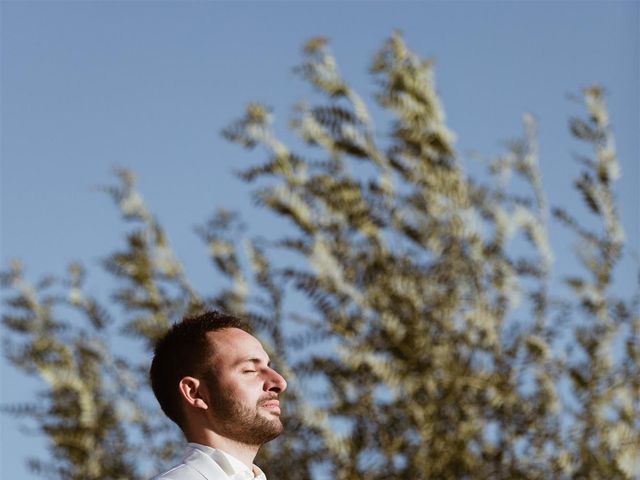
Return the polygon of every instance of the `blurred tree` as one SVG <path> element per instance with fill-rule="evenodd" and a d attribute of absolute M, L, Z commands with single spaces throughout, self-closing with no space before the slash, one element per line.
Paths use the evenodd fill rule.
<path fill-rule="evenodd" d="M 376 135 L 365 103 L 341 78 L 323 37 L 308 41 L 298 73 L 326 98 L 321 105 L 298 104 L 290 127 L 321 159 L 312 161 L 290 151 L 272 132 L 269 108 L 251 103 L 243 117 L 224 131 L 224 137 L 248 148 L 265 147 L 268 160 L 239 173 L 247 183 L 259 182 L 252 192 L 259 206 L 290 221 L 292 227 L 278 238 L 248 238 L 238 215 L 222 210 L 198 230 L 219 272 L 229 278 L 229 287 L 208 297 L 198 295 L 169 246 L 166 234 L 136 191 L 132 173 L 118 170 L 118 185 L 106 188 L 132 226 L 126 245 L 103 262 L 116 281 L 112 299 L 127 318 L 116 322 L 83 287 L 84 268 L 72 263 L 67 277 L 28 284 L 17 261 L 1 276 L 7 295 L 5 351 L 10 363 L 45 383 L 35 403 L 4 407 L 8 411 L 33 419 L 50 444 L 51 459 L 30 460 L 32 470 L 57 479 L 138 479 L 169 464 L 180 447 L 180 434 L 163 417 L 146 387 L 150 347 L 169 325 L 186 314 L 206 308 L 221 308 L 247 315 L 291 384 L 286 396 L 287 433 L 261 451 L 260 463 L 273 479 L 518 478 L 640 479 L 640 339 L 639 296 L 622 300 L 611 291 L 614 269 L 623 252 L 624 238 L 611 188 L 619 175 L 613 140 L 600 87 L 584 90 L 587 116 L 570 121 L 572 135 L 593 147 L 574 185 L 601 226 L 591 230 L 567 212 L 556 208 L 553 215 L 577 235 L 583 272 L 565 280 L 574 294 L 564 299 L 550 294 L 552 258 L 547 231 L 548 205 L 541 185 L 533 118 L 524 116 L 524 138 L 510 143 L 508 151 L 490 164 L 487 184 L 470 179 L 460 164 L 434 87 L 432 64 L 414 55 L 395 34 L 375 56 L 370 71 L 378 85 L 377 104 L 394 117 L 388 136 Z M 515 193 L 505 181 L 513 171 L 529 185 L 530 194 Z M 133 355 L 116 346 L 128 339 L 145 344 L 143 354 Z M 296 253 L 298 261 L 286 261 L 280 250 Z"/>

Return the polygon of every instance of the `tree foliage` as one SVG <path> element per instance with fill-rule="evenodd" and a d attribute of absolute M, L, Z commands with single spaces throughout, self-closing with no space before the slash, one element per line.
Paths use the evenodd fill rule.
<path fill-rule="evenodd" d="M 219 308 L 247 315 L 291 385 L 285 397 L 287 433 L 261 450 L 259 462 L 271 478 L 393 479 L 398 478 L 592 478 L 623 479 L 640 478 L 640 338 L 639 295 L 620 299 L 612 289 L 615 268 L 624 252 L 624 236 L 612 190 L 620 173 L 601 87 L 584 89 L 585 116 L 570 120 L 571 134 L 591 148 L 591 157 L 583 159 L 575 186 L 595 219 L 588 228 L 566 210 L 552 209 L 555 218 L 576 234 L 581 271 L 563 280 L 553 275 L 553 259 L 548 234 L 549 208 L 541 182 L 534 120 L 525 114 L 523 138 L 511 142 L 506 152 L 491 162 L 485 180 L 472 179 L 463 168 L 434 86 L 432 63 L 409 51 L 398 35 L 392 35 L 375 56 L 369 70 L 377 86 L 376 103 L 393 118 L 386 135 L 376 133 L 366 104 L 341 76 L 323 38 L 307 42 L 298 74 L 318 91 L 321 103 L 296 105 L 290 129 L 310 148 L 307 156 L 293 152 L 275 136 L 269 108 L 251 103 L 242 117 L 222 132 L 227 139 L 250 149 L 262 148 L 265 160 L 240 172 L 259 207 L 290 222 L 285 232 L 251 237 L 237 214 L 222 209 L 197 229 L 219 274 L 229 279 L 228 287 L 204 296 L 191 285 L 161 226 L 137 192 L 131 172 L 117 171 L 118 183 L 105 189 L 131 226 L 124 246 L 103 261 L 115 284 L 111 302 L 123 312 L 118 320 L 85 289 L 83 266 L 73 263 L 64 279 L 48 278 L 32 286 L 25 278 L 17 261 L 2 275 L 7 307 L 4 315 L 6 356 L 14 366 L 44 382 L 36 403 L 4 407 L 33 420 L 49 442 L 51 457 L 31 461 L 33 470 L 58 479 L 139 478 L 167 466 L 180 447 L 179 433 L 161 415 L 145 384 L 151 346 L 173 321 L 203 308 Z M 136 356 L 117 346 L 126 341 L 145 353 Z M 517 192 L 506 180 L 513 174 L 521 178 Z M 560 298 L 559 281 L 573 293 Z"/>

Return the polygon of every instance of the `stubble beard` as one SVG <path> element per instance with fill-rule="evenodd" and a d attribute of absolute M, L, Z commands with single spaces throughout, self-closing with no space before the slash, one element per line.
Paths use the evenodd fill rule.
<path fill-rule="evenodd" d="M 211 391 L 212 407 L 216 417 L 216 430 L 222 435 L 237 442 L 249 445 L 259 446 L 279 436 L 283 430 L 283 425 L 279 415 L 269 412 L 265 414 L 261 413 L 260 408 L 261 404 L 271 399 L 270 397 L 259 400 L 256 406 L 252 408 L 221 392 Z"/>

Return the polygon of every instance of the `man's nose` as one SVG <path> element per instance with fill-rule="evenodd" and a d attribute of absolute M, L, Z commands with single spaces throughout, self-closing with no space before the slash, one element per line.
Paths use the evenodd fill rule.
<path fill-rule="evenodd" d="M 265 382 L 264 389 L 272 392 L 281 393 L 285 391 L 287 387 L 287 383 L 285 379 L 276 371 L 270 368 L 270 374 L 268 378 Z"/>

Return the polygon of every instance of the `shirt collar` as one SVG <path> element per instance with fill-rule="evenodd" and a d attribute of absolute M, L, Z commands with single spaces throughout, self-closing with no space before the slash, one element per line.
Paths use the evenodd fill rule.
<path fill-rule="evenodd" d="M 245 464 L 230 454 L 219 449 L 193 442 L 189 442 L 189 446 L 196 448 L 210 456 L 224 471 L 233 480 L 266 480 L 266 476 L 259 467 L 253 464 L 253 470 Z"/>

